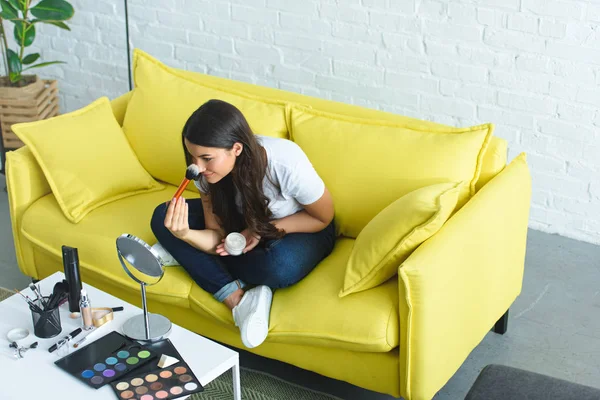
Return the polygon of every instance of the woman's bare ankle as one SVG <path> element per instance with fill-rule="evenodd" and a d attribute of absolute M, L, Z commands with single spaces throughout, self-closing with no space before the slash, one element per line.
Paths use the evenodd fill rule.
<path fill-rule="evenodd" d="M 226 298 L 225 298 L 223 302 L 228 308 L 233 309 L 240 302 L 242 297 L 243 297 L 244 291 L 241 289 L 237 289 L 237 290 L 233 292 Z"/>

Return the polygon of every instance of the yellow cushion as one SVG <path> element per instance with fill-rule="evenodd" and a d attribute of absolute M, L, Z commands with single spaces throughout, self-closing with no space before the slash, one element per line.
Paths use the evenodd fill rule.
<path fill-rule="evenodd" d="M 266 100 L 234 90 L 199 83 L 188 78 L 176 70 L 166 66 L 142 51 L 135 49 L 133 70 L 136 87 L 128 104 L 123 123 L 123 129 L 143 166 L 156 178 L 178 186 L 184 176 L 186 166 L 181 140 L 182 130 L 187 120 L 196 109 L 210 99 L 220 99 L 235 105 L 244 115 L 255 133 L 270 136 L 287 138 L 285 103 L 277 101 Z"/>
<path fill-rule="evenodd" d="M 476 184 L 476 190 L 478 191 L 505 168 L 507 163 L 507 141 L 501 138 L 493 137 L 488 146 L 483 159 L 481 172 L 478 180 Z"/>
<path fill-rule="evenodd" d="M 347 264 L 343 286 L 339 294 L 340 297 L 375 287 L 386 281 L 395 275 L 400 264 L 423 242 L 436 233 L 450 216 L 456 206 L 461 184 L 444 183 L 425 187 L 409 193 L 392 203 L 374 217 L 360 233 L 357 238 Z"/>
<path fill-rule="evenodd" d="M 331 192 L 335 205 L 336 226 L 339 234 L 355 238 L 372 218 L 388 205 L 400 197 L 416 189 L 438 183 L 468 181 L 459 195 L 458 207 L 462 206 L 475 192 L 475 187 L 481 168 L 482 159 L 494 126 L 487 124 L 467 128 L 429 129 L 408 123 L 401 125 L 385 121 L 376 121 L 356 118 L 293 106 L 291 110 L 291 137 L 305 152 Z"/>
<path fill-rule="evenodd" d="M 157 205 L 171 198 L 176 188 L 170 185 L 165 185 L 163 190 L 127 197 L 98 208 L 75 226 L 64 218 L 53 195 L 46 195 L 30 206 L 23 216 L 21 230 L 22 234 L 29 242 L 60 259 L 62 244 L 78 248 L 81 265 L 81 274 L 84 282 L 91 282 L 96 279 L 104 279 L 122 286 L 124 290 L 139 294 L 140 287 L 124 271 L 119 261 L 116 250 L 116 239 L 120 234 L 129 233 L 139 237 L 151 245 L 157 242 L 150 228 L 150 221 L 153 211 Z M 166 267 L 164 278 L 159 283 L 147 288 L 149 298 L 156 299 L 166 303 L 183 307 L 189 307 L 188 295 L 193 281 L 182 267 Z M 186 198 L 197 198 L 199 194 L 187 191 L 183 193 Z"/>
<path fill-rule="evenodd" d="M 398 306 L 398 284 L 396 280 L 391 280 L 375 288 L 342 299 L 338 298 L 339 284 L 343 279 L 346 265 L 355 240 L 347 238 L 339 238 L 336 242 L 333 252 L 316 267 L 312 272 L 299 282 L 287 288 L 275 290 L 270 315 L 270 326 L 267 342 L 272 342 L 344 349 L 349 351 L 372 352 L 387 352 L 399 345 Z M 231 313 L 225 305 L 216 301 L 211 295 L 194 284 L 190 293 L 190 308 L 201 313 L 210 315 L 237 332 L 238 328 L 234 326 Z"/>
<path fill-rule="evenodd" d="M 163 186 L 154 180 L 143 168 L 128 142 L 115 118 L 108 98 L 102 97 L 82 109 L 53 118 L 34 122 L 14 125 L 12 128 L 19 138 L 30 148 L 41 168 L 64 215 L 73 223 L 77 223 L 91 211 L 103 205 L 125 197 L 145 192 L 160 190 Z"/>

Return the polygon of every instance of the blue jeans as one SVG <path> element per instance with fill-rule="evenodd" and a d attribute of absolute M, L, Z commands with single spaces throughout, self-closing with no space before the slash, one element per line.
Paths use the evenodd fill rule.
<path fill-rule="evenodd" d="M 198 285 L 221 302 L 237 289 L 249 285 L 266 285 L 272 288 L 281 288 L 289 286 L 301 280 L 322 260 L 333 251 L 335 239 L 335 230 L 333 221 L 322 231 L 314 233 L 291 233 L 278 240 L 262 240 L 253 250 L 239 256 L 221 256 L 206 253 L 177 238 L 164 226 L 167 204 L 163 203 L 154 210 L 151 222 L 151 227 L 156 237 L 161 244 L 181 265 Z M 188 218 L 189 228 L 195 230 L 205 229 L 204 214 L 200 198 L 187 200 L 188 206 Z"/>

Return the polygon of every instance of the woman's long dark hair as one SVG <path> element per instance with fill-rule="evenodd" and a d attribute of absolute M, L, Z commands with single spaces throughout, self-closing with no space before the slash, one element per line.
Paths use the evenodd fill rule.
<path fill-rule="evenodd" d="M 231 150 L 236 142 L 243 144 L 243 150 L 236 159 L 232 172 L 214 184 L 209 184 L 209 189 L 213 210 L 221 226 L 227 233 L 240 231 L 247 228 L 267 239 L 281 237 L 284 233 L 277 230 L 269 221 L 273 215 L 268 208 L 268 200 L 263 191 L 263 182 L 266 172 L 266 160 L 263 151 L 243 114 L 234 106 L 226 102 L 212 99 L 206 102 L 195 111 L 186 122 L 182 132 L 182 143 L 187 165 L 193 164 L 192 158 L 185 145 L 185 139 L 194 144 L 206 147 L 220 148 Z M 236 187 L 241 196 L 243 216 L 239 214 L 235 201 L 235 191 Z"/>

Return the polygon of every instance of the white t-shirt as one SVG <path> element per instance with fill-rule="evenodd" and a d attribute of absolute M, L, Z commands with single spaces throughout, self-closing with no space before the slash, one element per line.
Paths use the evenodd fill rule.
<path fill-rule="evenodd" d="M 317 173 L 306 155 L 297 144 L 289 140 L 258 135 L 255 135 L 260 145 L 265 148 L 267 156 L 267 173 L 263 181 L 263 190 L 265 195 L 269 200 L 268 206 L 273 215 L 273 219 L 280 219 L 302 210 L 304 205 L 311 204 L 320 199 L 325 190 L 324 182 Z M 205 194 L 209 192 L 209 185 L 203 176 L 194 183 L 200 192 Z M 242 212 L 241 204 L 241 196 L 237 192 L 236 201 L 239 211 Z"/>

